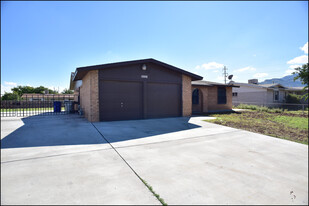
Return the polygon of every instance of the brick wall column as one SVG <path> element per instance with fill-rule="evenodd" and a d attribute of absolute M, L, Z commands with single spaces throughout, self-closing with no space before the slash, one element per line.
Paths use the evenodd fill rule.
<path fill-rule="evenodd" d="M 90 92 L 90 103 L 91 109 L 90 120 L 91 122 L 95 122 L 100 121 L 99 116 L 99 83 L 98 70 L 93 70 L 95 71 L 91 71 Z"/>
<path fill-rule="evenodd" d="M 191 116 L 192 114 L 192 93 L 191 78 L 185 75 L 182 75 L 182 110 L 182 116 Z"/>
<path fill-rule="evenodd" d="M 82 80 L 82 85 L 80 88 L 80 102 L 82 109 L 83 109 L 85 118 L 89 121 L 94 122 L 99 121 L 99 91 L 98 70 L 92 70 L 94 71 L 89 71 Z"/>

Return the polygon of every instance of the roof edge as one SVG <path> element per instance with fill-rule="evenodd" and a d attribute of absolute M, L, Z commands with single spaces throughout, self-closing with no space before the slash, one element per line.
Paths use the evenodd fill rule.
<path fill-rule="evenodd" d="M 187 71 L 174 66 L 160 61 L 156 60 L 152 58 L 147 58 L 149 59 L 144 59 L 136 60 L 126 61 L 111 63 L 96 65 L 87 66 L 81 67 L 77 67 L 73 78 L 73 81 L 77 81 L 76 77 L 79 71 L 88 71 L 106 68 L 110 68 L 119 66 L 126 65 L 142 63 L 152 63 L 157 64 L 175 71 L 186 75 L 191 77 L 193 81 L 194 80 L 202 80 L 203 78 L 203 77 Z"/>

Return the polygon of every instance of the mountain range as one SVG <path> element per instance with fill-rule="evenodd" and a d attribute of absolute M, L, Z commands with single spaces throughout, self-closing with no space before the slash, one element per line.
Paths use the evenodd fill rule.
<path fill-rule="evenodd" d="M 304 86 L 298 78 L 295 82 L 294 79 L 294 77 L 298 75 L 297 74 L 293 74 L 291 75 L 285 76 L 281 78 L 277 78 L 267 79 L 262 82 L 258 83 L 261 84 L 276 84 L 278 83 L 286 87 L 304 87 L 305 85 Z"/>

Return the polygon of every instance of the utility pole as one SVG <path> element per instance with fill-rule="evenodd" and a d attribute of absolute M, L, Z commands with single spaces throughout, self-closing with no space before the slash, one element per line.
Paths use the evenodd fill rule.
<path fill-rule="evenodd" d="M 224 81 L 226 85 L 226 79 L 228 75 L 226 66 L 224 66 L 223 71 Z"/>

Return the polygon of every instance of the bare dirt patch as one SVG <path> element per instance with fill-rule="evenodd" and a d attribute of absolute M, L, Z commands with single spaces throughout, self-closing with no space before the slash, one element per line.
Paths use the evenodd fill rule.
<path fill-rule="evenodd" d="M 210 116 L 218 117 L 217 119 L 211 120 L 206 120 L 208 121 L 222 125 L 246 130 L 275 137 L 289 140 L 306 144 L 308 144 L 308 114 L 298 114 L 286 112 L 280 113 L 273 113 L 253 111 L 245 111 L 245 112 L 229 114 L 215 114 Z"/>

